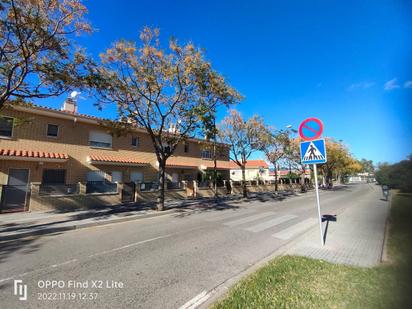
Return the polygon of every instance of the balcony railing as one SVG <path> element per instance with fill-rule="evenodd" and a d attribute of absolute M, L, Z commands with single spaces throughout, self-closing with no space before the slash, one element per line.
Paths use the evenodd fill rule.
<path fill-rule="evenodd" d="M 158 190 L 158 188 L 159 184 L 156 182 L 142 182 L 144 183 L 140 183 L 140 191 L 154 191 Z"/>
<path fill-rule="evenodd" d="M 99 181 L 95 182 L 87 182 L 86 185 L 86 194 L 91 193 L 116 193 L 117 191 L 117 183 L 113 183 L 104 181 Z"/>
<path fill-rule="evenodd" d="M 183 187 L 182 182 L 169 182 L 169 180 L 166 184 L 166 188 L 169 190 L 178 189 L 182 189 Z"/>
<path fill-rule="evenodd" d="M 79 185 L 77 184 L 41 184 L 39 188 L 39 195 L 65 195 L 78 194 L 79 192 Z"/>

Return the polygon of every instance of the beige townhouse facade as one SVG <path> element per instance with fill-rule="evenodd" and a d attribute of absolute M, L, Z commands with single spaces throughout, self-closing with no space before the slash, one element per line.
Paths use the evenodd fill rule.
<path fill-rule="evenodd" d="M 1 199 L 4 207 L 6 197 L 9 203 L 21 203 L 22 196 L 20 188 L 30 188 L 34 184 L 38 186 L 41 194 L 55 193 L 62 195 L 84 193 L 97 194 L 106 189 L 119 183 L 141 183 L 148 186 L 158 180 L 158 164 L 151 138 L 145 130 L 136 128 L 125 135 L 118 136 L 109 132 L 102 125 L 102 119 L 78 113 L 76 104 L 73 100 L 67 99 L 61 110 L 35 105 L 20 105 L 5 108 L 0 111 L 0 184 L 3 188 Z M 199 139 L 189 139 L 177 147 L 176 151 L 167 161 L 166 170 L 168 183 L 177 184 L 184 182 L 201 181 L 202 177 L 215 165 L 212 159 L 212 148 L 209 142 Z M 217 154 L 217 166 L 222 177 L 229 179 L 229 147 L 219 144 Z M 59 192 L 46 192 L 55 190 L 57 187 Z"/>
<path fill-rule="evenodd" d="M 269 165 L 263 160 L 247 160 L 245 167 L 245 177 L 246 181 L 253 181 L 262 180 L 264 181 L 269 180 Z M 243 178 L 241 168 L 234 162 L 230 162 L 230 176 L 231 180 L 236 181 L 241 181 Z"/>

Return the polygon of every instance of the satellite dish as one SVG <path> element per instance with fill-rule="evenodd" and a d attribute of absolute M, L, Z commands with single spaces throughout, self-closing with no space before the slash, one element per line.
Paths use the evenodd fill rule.
<path fill-rule="evenodd" d="M 76 91 L 72 91 L 70 94 L 70 97 L 73 99 L 77 97 L 80 93 Z"/>

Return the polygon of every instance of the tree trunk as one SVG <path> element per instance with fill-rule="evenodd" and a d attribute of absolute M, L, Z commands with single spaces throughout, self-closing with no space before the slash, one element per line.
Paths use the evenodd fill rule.
<path fill-rule="evenodd" d="M 159 194 L 157 200 L 157 209 L 158 211 L 162 211 L 164 210 L 165 190 L 165 174 L 166 160 L 162 159 L 159 162 Z"/>
<path fill-rule="evenodd" d="M 275 192 L 279 191 L 278 190 L 278 178 L 277 171 L 276 162 L 272 163 L 274 165 L 275 181 Z"/>
<path fill-rule="evenodd" d="M 242 181 L 243 193 L 243 197 L 246 198 L 247 198 L 247 191 L 246 182 L 245 169 L 245 165 L 243 165 L 241 166 L 242 174 Z"/>
<path fill-rule="evenodd" d="M 332 188 L 333 186 L 333 176 L 331 171 L 328 171 L 326 177 L 326 183 L 328 188 Z"/>
<path fill-rule="evenodd" d="M 302 192 L 306 192 L 307 191 L 305 181 L 305 169 L 303 168 L 301 177 L 300 181 L 301 179 L 301 190 Z"/>
<path fill-rule="evenodd" d="M 216 136 L 213 145 L 214 163 L 214 168 L 213 172 L 214 176 L 214 196 L 216 199 L 217 195 L 217 163 L 216 146 Z"/>

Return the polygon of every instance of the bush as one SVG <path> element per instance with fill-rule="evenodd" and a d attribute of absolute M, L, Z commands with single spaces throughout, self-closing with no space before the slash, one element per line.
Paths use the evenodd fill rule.
<path fill-rule="evenodd" d="M 382 185 L 385 184 L 395 189 L 399 189 L 403 192 L 412 192 L 412 155 L 407 159 L 391 165 L 389 164 L 384 164 L 380 165 L 378 170 L 375 175 L 378 183 Z"/>

